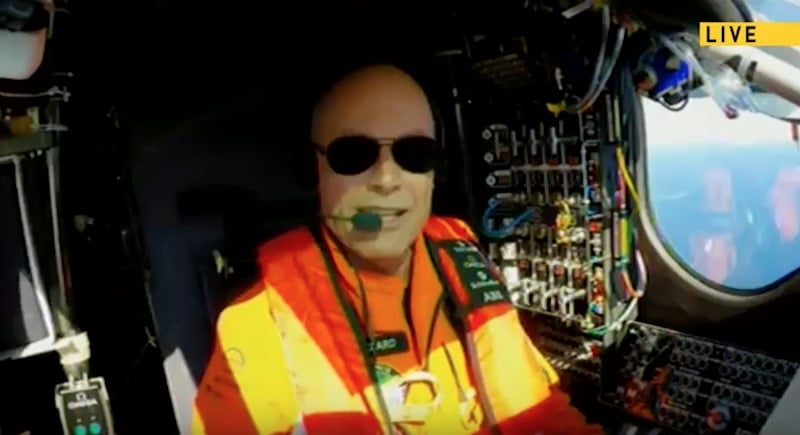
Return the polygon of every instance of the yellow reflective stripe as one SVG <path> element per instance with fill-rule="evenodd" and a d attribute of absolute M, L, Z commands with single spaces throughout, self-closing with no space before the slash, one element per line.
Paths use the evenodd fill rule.
<path fill-rule="evenodd" d="M 207 435 L 206 432 L 204 423 L 199 411 L 196 405 L 193 405 L 192 413 L 191 426 L 191 432 L 190 430 L 191 435 Z"/>
<path fill-rule="evenodd" d="M 546 359 L 540 351 L 529 341 L 528 346 L 532 354 L 535 361 L 544 372 L 551 386 L 559 383 L 559 378 L 558 374 L 552 366 Z"/>
<path fill-rule="evenodd" d="M 541 402 L 550 395 L 550 384 L 547 369 L 538 361 L 528 338 L 520 325 L 517 312 L 513 310 L 490 320 L 471 334 L 476 344 L 482 375 L 496 420 L 501 421 L 514 416 Z"/>
<path fill-rule="evenodd" d="M 428 362 L 431 373 L 438 377 L 441 390 L 442 401 L 438 410 L 427 419 L 425 428 L 427 433 L 462 435 L 478 433 L 484 420 L 483 412 L 477 399 L 476 391 L 471 382 L 466 357 L 460 340 L 453 340 L 445 345 L 437 347 L 429 356 Z"/>
<path fill-rule="evenodd" d="M 294 391 L 284 359 L 280 357 L 281 353 L 280 335 L 275 323 L 269 315 L 269 306 L 266 291 L 244 301 L 230 306 L 223 311 L 218 320 L 218 337 L 241 395 L 258 433 L 264 435 L 289 430 L 297 420 L 298 408 Z"/>
<path fill-rule="evenodd" d="M 308 332 L 303 324 L 278 293 L 273 291 L 270 295 L 271 310 L 277 330 L 283 339 L 278 348 L 273 350 L 273 358 L 286 361 L 293 381 L 293 391 L 300 406 L 300 412 L 305 415 L 342 412 L 366 412 L 366 407 L 358 394 L 351 394 L 348 390 L 346 383 L 342 380 L 322 349 Z M 302 291 L 298 288 L 292 288 L 293 292 Z"/>

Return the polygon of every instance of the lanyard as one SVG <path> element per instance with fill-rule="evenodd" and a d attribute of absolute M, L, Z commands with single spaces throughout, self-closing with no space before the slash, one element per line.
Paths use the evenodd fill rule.
<path fill-rule="evenodd" d="M 370 352 L 367 346 L 367 338 L 364 329 L 360 323 L 357 314 L 347 299 L 346 295 L 339 282 L 333 260 L 322 235 L 319 228 L 315 225 L 310 225 L 309 228 L 321 252 L 330 281 L 333 287 L 339 303 L 345 314 L 345 316 L 351 329 L 354 333 L 374 390 L 376 395 L 382 419 L 386 425 L 386 434 L 393 434 L 391 417 L 381 387 L 376 371 L 373 369 L 376 363 L 374 354 Z M 359 291 L 364 292 L 362 287 Z"/>
<path fill-rule="evenodd" d="M 494 435 L 499 434 L 497 420 L 491 405 L 487 386 L 480 368 L 478 352 L 467 331 L 469 329 L 463 316 L 459 320 L 454 313 L 462 311 L 457 307 L 451 307 L 451 312 L 450 320 L 452 325 L 456 329 L 467 357 L 478 393 L 478 402 L 482 409 L 485 416 L 489 431 Z M 444 289 L 443 294 L 451 295 L 453 291 L 448 281 L 443 273 L 443 267 L 436 251 L 437 245 L 433 242 L 426 239 L 425 245 L 438 277 Z M 453 299 L 449 298 L 452 304 Z"/>
<path fill-rule="evenodd" d="M 340 306 L 344 312 L 346 318 L 351 329 L 354 333 L 376 395 L 381 415 L 385 423 L 388 435 L 393 433 L 393 425 L 385 398 L 375 369 L 376 361 L 375 356 L 368 347 L 368 339 L 373 339 L 364 293 L 364 287 L 358 273 L 354 271 L 357 279 L 358 289 L 362 299 L 364 315 L 364 324 L 362 324 L 339 281 L 331 254 L 319 227 L 315 225 L 309 225 L 309 229 L 319 248 L 331 283 Z M 488 400 L 488 394 L 479 365 L 477 351 L 467 335 L 461 331 L 460 336 L 478 385 L 479 395 L 479 401 L 486 417 L 490 432 L 497 432 L 496 420 Z M 432 346 L 432 339 L 439 313 L 448 299 L 451 289 L 442 273 L 442 267 L 433 245 L 430 241 L 425 240 L 426 247 L 440 282 L 444 288 L 440 297 L 437 302 L 433 320 L 427 332 L 427 341 L 423 364 L 427 365 L 428 355 Z M 462 322 L 452 321 L 453 326 L 460 325 L 464 329 L 463 318 Z"/>

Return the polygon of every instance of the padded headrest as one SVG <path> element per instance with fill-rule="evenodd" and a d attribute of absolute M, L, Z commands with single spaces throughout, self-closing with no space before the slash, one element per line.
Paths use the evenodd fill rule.
<path fill-rule="evenodd" d="M 43 29 L 33 32 L 16 32 L 0 29 L 0 64 L 0 79 L 23 80 L 30 78 L 37 70 L 41 64 L 43 59 L 45 48 L 46 34 L 47 30 Z"/>

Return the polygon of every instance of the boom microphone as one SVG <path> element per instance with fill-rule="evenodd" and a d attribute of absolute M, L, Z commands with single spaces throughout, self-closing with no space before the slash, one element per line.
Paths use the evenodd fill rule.
<path fill-rule="evenodd" d="M 376 213 L 366 212 L 360 211 L 349 217 L 330 215 L 324 217 L 339 221 L 345 221 L 350 222 L 355 230 L 366 232 L 377 232 L 381 230 L 382 226 L 382 216 Z"/>

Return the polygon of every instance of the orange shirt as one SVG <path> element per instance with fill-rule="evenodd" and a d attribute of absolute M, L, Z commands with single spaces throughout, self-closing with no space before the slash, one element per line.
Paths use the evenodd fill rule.
<path fill-rule="evenodd" d="M 346 288 L 349 301 L 363 323 L 368 319 L 373 338 L 373 350 L 376 356 L 376 371 L 381 381 L 420 371 L 426 371 L 429 353 L 459 340 L 458 335 L 445 314 L 442 302 L 443 289 L 424 244 L 420 238 L 414 247 L 409 285 L 399 277 L 382 275 L 377 273 L 359 271 L 358 279 Z M 434 391 L 422 382 L 409 384 L 404 399 L 406 403 L 419 404 L 431 403 L 435 399 Z M 335 251 L 337 263 L 346 261 L 341 252 Z M 413 424 L 404 424 L 404 431 L 413 431 Z M 359 289 L 359 279 L 365 293 L 362 301 Z M 469 384 L 469 379 L 461 379 L 460 384 Z M 368 312 L 366 316 L 363 311 L 365 301 Z M 454 372 L 452 376 L 460 376 Z"/>
<path fill-rule="evenodd" d="M 506 435 L 528 435 L 539 432 L 551 435 L 598 435 L 602 429 L 587 424 L 553 386 L 558 378 L 522 330 L 517 313 L 506 298 L 497 298 L 499 283 L 486 273 L 486 265 L 481 265 L 471 234 L 463 223 L 453 219 L 431 218 L 414 246 L 408 310 L 404 310 L 405 283 L 396 278 L 367 273 L 357 274 L 331 240 L 315 240 L 311 231 L 300 227 L 261 246 L 259 261 L 263 278 L 224 310 L 218 319 L 216 343 L 195 401 L 192 433 L 197 435 L 318 433 L 375 435 L 389 428 L 411 434 L 433 433 L 482 434 L 490 427 Z M 376 336 L 371 354 L 363 355 L 363 331 L 354 331 L 357 317 L 365 317 L 358 289 L 363 288 L 371 326 Z M 442 293 L 454 307 L 436 307 Z M 320 245 L 324 243 L 331 255 L 321 255 Z M 380 379 L 374 379 L 372 365 L 376 365 Z M 418 370 L 428 360 L 429 370 Z M 427 339 L 433 321 L 432 340 Z"/>
<path fill-rule="evenodd" d="M 434 349 L 443 343 L 458 339 L 457 335 L 444 314 L 442 305 L 439 303 L 443 290 L 436 277 L 423 276 L 433 268 L 421 264 L 415 268 L 412 264 L 410 284 L 406 285 L 401 278 L 360 271 L 359 276 L 365 291 L 364 299 L 367 303 L 368 315 L 363 312 L 363 303 L 357 287 L 349 288 L 348 295 L 351 303 L 362 321 L 369 317 L 370 326 L 375 337 L 393 338 L 403 343 L 396 343 L 406 351 L 377 350 L 378 362 L 388 365 L 401 372 L 411 369 L 418 369 L 426 360 L 426 351 Z M 425 248 L 416 249 L 411 264 L 424 263 L 431 263 Z"/>

